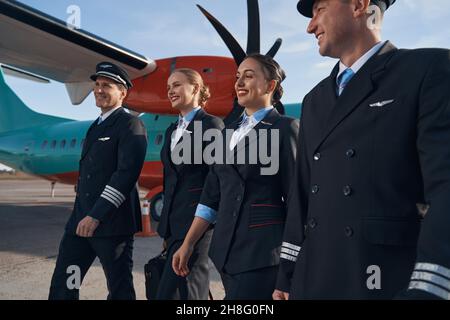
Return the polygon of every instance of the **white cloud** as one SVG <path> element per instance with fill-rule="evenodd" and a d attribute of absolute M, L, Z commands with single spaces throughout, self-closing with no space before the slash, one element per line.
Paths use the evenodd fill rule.
<path fill-rule="evenodd" d="M 446 47 L 450 46 L 450 28 L 447 32 L 439 33 L 441 34 L 427 35 L 423 36 L 419 38 L 419 39 L 411 48 L 432 47 Z"/>
<path fill-rule="evenodd" d="M 314 48 L 312 48 L 312 43 L 309 41 L 302 41 L 304 42 L 294 43 L 290 43 L 286 45 L 281 49 L 283 53 L 290 53 L 288 54 L 305 52 Z"/>
<path fill-rule="evenodd" d="M 410 11 L 415 15 L 410 18 L 415 19 L 419 17 L 424 18 L 428 20 L 432 20 L 436 19 L 450 15 L 450 1 L 446 0 L 405 0 L 401 1 L 397 1 L 395 5 L 397 8 L 394 10 L 406 10 Z"/>
<path fill-rule="evenodd" d="M 328 60 L 326 61 L 320 62 L 313 65 L 313 66 L 315 69 L 319 69 L 324 70 L 322 69 L 331 70 L 336 64 L 336 60 Z"/>

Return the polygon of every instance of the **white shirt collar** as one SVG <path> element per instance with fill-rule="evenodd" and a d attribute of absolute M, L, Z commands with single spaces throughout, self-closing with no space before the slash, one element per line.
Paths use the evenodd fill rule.
<path fill-rule="evenodd" d="M 104 122 L 113 112 L 122 107 L 123 106 L 118 106 L 114 108 L 107 112 L 102 115 L 100 115 L 101 121 L 102 122 Z"/>
<path fill-rule="evenodd" d="M 370 58 L 378 52 L 378 50 L 388 41 L 380 41 L 356 61 L 353 65 L 349 67 L 344 64 L 340 61 L 339 66 L 339 72 L 337 76 L 337 78 L 348 68 L 349 68 L 356 74 Z"/>

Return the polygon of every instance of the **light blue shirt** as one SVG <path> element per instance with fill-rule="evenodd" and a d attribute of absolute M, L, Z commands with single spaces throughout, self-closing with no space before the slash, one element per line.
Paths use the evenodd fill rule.
<path fill-rule="evenodd" d="M 376 54 L 387 41 L 380 41 L 367 52 L 362 56 L 351 66 L 347 66 L 341 62 L 339 64 L 339 71 L 336 78 L 337 80 L 341 74 L 348 68 L 349 68 L 356 74 L 371 57 Z"/>
<path fill-rule="evenodd" d="M 202 107 L 195 107 L 193 110 L 183 117 L 182 118 L 180 114 L 179 117 L 179 119 L 184 119 L 182 120 L 188 124 L 193 120 L 196 114 L 201 108 Z"/>
<path fill-rule="evenodd" d="M 263 120 L 270 111 L 274 108 L 273 106 L 269 106 L 261 109 L 255 112 L 252 116 L 248 116 L 245 111 L 242 120 L 242 122 L 246 121 L 244 120 L 250 117 L 253 117 L 256 122 L 257 123 L 258 123 Z"/>
<path fill-rule="evenodd" d="M 106 120 L 111 114 L 117 110 L 123 106 L 117 106 L 115 107 L 109 111 L 99 116 L 97 124 L 100 124 Z"/>
<path fill-rule="evenodd" d="M 203 219 L 212 224 L 216 223 L 217 215 L 217 211 L 209 207 L 202 204 L 199 204 L 196 209 L 195 216 Z M 274 107 L 273 106 L 269 106 L 261 109 L 254 113 L 251 117 L 253 117 L 256 122 L 256 124 L 263 120 L 267 115 Z M 249 117 L 244 111 L 244 115 L 241 122 L 245 122 L 245 119 Z"/>

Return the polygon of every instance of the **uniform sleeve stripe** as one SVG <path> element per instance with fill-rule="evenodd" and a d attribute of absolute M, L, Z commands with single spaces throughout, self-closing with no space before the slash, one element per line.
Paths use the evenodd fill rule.
<path fill-rule="evenodd" d="M 108 185 L 107 185 L 105 189 L 105 190 L 107 189 L 109 190 L 116 195 L 123 201 L 125 201 L 126 198 L 125 197 L 121 192 L 114 188 Z"/>
<path fill-rule="evenodd" d="M 120 205 L 124 202 L 115 194 L 114 194 L 110 191 L 106 189 L 103 192 L 103 194 L 107 195 L 116 200 L 120 207 Z"/>
<path fill-rule="evenodd" d="M 106 194 L 103 193 L 100 197 L 104 198 L 105 199 L 111 203 L 116 207 L 118 208 L 119 206 L 116 201 L 117 200 L 115 200 L 111 198 Z"/>
<path fill-rule="evenodd" d="M 280 254 L 280 258 L 281 258 L 294 262 L 296 262 L 297 258 L 287 254 L 283 253 Z"/>
<path fill-rule="evenodd" d="M 294 250 L 299 252 L 301 249 L 301 247 L 299 246 L 294 245 L 287 242 L 283 242 L 282 245 L 284 247 Z"/>
<path fill-rule="evenodd" d="M 447 279 L 436 274 L 431 273 L 427 272 L 423 272 L 415 271 L 412 275 L 411 280 L 419 280 L 426 281 L 439 286 L 442 287 L 448 291 L 450 291 L 450 281 Z"/>
<path fill-rule="evenodd" d="M 125 201 L 125 197 L 119 190 L 115 189 L 112 187 L 107 185 L 105 189 L 106 191 L 106 189 L 117 195 L 121 200 L 122 198 L 122 201 Z"/>
<path fill-rule="evenodd" d="M 441 288 L 430 283 L 419 281 L 411 281 L 409 285 L 408 290 L 410 290 L 415 289 L 424 291 L 435 295 L 441 298 L 446 300 L 450 300 L 450 293 L 447 291 Z"/>
<path fill-rule="evenodd" d="M 416 263 L 415 267 L 415 271 L 427 271 L 435 273 L 447 278 L 450 279 L 450 270 L 442 266 L 436 264 L 426 263 Z"/>
<path fill-rule="evenodd" d="M 295 257 L 297 257 L 299 253 L 298 251 L 292 250 L 285 248 L 281 248 L 281 252 L 283 252 L 291 255 Z"/>

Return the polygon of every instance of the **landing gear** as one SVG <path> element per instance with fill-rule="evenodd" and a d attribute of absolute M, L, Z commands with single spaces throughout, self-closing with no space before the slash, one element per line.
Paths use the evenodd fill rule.
<path fill-rule="evenodd" d="M 55 187 L 56 183 L 57 182 L 53 181 L 51 183 L 51 198 L 54 198 L 55 196 Z"/>

